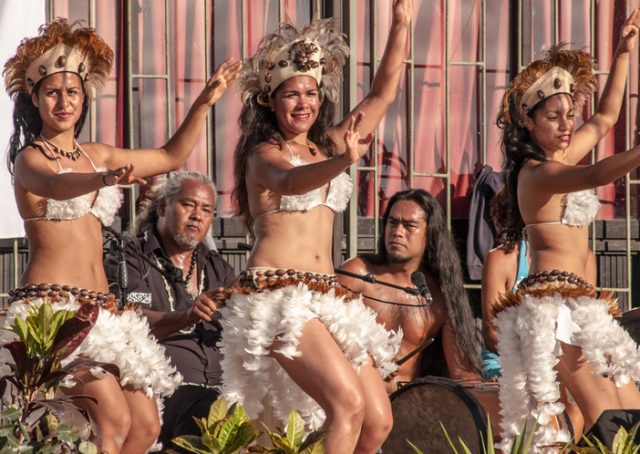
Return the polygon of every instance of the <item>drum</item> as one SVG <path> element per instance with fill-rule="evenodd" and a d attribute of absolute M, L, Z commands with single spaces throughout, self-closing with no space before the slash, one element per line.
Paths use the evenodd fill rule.
<path fill-rule="evenodd" d="M 446 453 L 451 452 L 440 423 L 444 426 L 452 440 L 458 445 L 457 439 L 462 439 L 472 452 L 483 452 L 481 439 L 486 433 L 486 413 L 476 398 L 462 386 L 447 378 L 435 377 L 423 377 L 405 385 L 391 395 L 393 418 L 393 428 L 382 448 L 382 454 L 411 452 L 407 439 L 426 453 Z"/>
<path fill-rule="evenodd" d="M 473 381 L 457 382 L 446 378 L 427 376 L 408 383 L 391 395 L 391 401 L 393 416 L 393 428 L 382 448 L 383 454 L 411 452 L 407 439 L 426 453 L 452 453 L 440 424 L 446 429 L 451 439 L 460 452 L 459 439 L 463 440 L 472 453 L 482 453 L 487 431 L 487 413 L 490 418 L 494 443 L 499 442 L 499 402 L 497 382 L 483 382 Z M 564 427 L 573 435 L 572 422 L 566 411 L 551 423 L 557 427 Z"/>
<path fill-rule="evenodd" d="M 640 345 L 640 308 L 634 308 L 622 314 L 618 319 L 621 325 L 629 334 L 636 343 Z"/>

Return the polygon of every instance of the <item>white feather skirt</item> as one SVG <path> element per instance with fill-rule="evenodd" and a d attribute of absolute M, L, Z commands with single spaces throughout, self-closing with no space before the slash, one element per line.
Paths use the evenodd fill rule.
<path fill-rule="evenodd" d="M 324 292 L 309 290 L 305 284 L 301 283 L 280 288 L 246 294 L 240 293 L 233 294 L 222 310 L 223 337 L 221 342 L 223 379 L 222 394 L 229 402 L 241 402 L 251 418 L 257 418 L 267 405 L 273 410 L 276 418 L 285 423 L 290 412 L 295 409 L 302 417 L 310 430 L 320 428 L 325 421 L 325 414 L 318 404 L 301 389 L 269 354 L 272 345 L 276 340 L 280 346 L 276 351 L 288 358 L 300 357 L 301 353 L 297 348 L 302 331 L 308 321 L 317 318 L 325 325 L 357 372 L 371 357 L 383 378 L 395 371 L 397 367 L 393 360 L 399 348 L 402 333 L 388 330 L 376 321 L 376 313 L 365 305 L 360 298 L 346 300 L 342 297 L 336 297 L 334 289 Z"/>
<path fill-rule="evenodd" d="M 120 384 L 144 391 L 148 397 L 156 397 L 160 409 L 160 398 L 170 396 L 182 381 L 182 377 L 171 364 L 165 354 L 165 350 L 150 333 L 147 319 L 132 309 L 126 309 L 119 315 L 101 307 L 95 324 L 78 348 L 62 362 L 63 368 L 79 358 L 87 358 L 95 361 L 114 364 L 120 369 Z M 30 308 L 38 307 L 44 303 L 42 297 L 29 300 L 17 300 L 10 305 L 3 326 L 11 325 L 16 317 L 24 318 Z M 53 310 L 77 310 L 80 306 L 73 296 L 69 296 L 67 301 L 51 303 Z M 16 340 L 17 336 L 11 331 L 0 329 L 0 345 Z"/>
<path fill-rule="evenodd" d="M 529 431 L 533 422 L 538 423 L 530 452 L 535 453 L 558 452 L 549 445 L 570 441 L 567 430 L 559 430 L 550 424 L 553 417 L 561 415 L 565 407 L 559 400 L 560 395 L 555 367 L 562 352 L 558 335 L 558 316 L 563 309 L 570 311 L 570 322 L 577 326 L 571 337 L 571 344 L 580 347 L 584 355 L 594 369 L 594 373 L 610 377 L 618 386 L 640 378 L 640 356 L 637 345 L 609 313 L 610 307 L 607 301 L 591 296 L 563 297 L 558 293 L 536 296 L 526 293 L 521 295 L 520 304 L 507 307 L 496 314 L 495 323 L 498 330 L 498 349 L 503 367 L 503 373 L 500 383 L 501 429 L 502 441 L 498 447 L 505 452 L 509 452 L 515 436 L 520 432 L 525 420 L 529 420 Z"/>

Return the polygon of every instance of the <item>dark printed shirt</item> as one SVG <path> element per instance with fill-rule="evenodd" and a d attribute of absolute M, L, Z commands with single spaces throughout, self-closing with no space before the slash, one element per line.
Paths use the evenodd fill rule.
<path fill-rule="evenodd" d="M 219 314 L 215 313 L 212 322 L 198 322 L 194 328 L 176 332 L 160 341 L 174 365 L 183 376 L 184 382 L 215 387 L 220 384 L 221 375 L 220 362 L 221 356 L 215 344 L 220 340 L 222 328 L 219 321 Z M 138 303 L 144 309 L 165 312 L 171 311 L 167 286 L 173 297 L 173 310 L 189 310 L 193 304 L 194 299 L 187 291 L 184 283 L 179 279 L 172 279 L 163 275 L 127 248 L 126 256 L 128 275 L 128 301 Z M 204 282 L 203 291 L 230 286 L 235 278 L 233 268 L 215 251 L 210 250 L 201 242 L 197 247 L 197 266 L 198 278 L 204 273 Z M 157 237 L 150 231 L 136 239 L 139 249 L 143 255 L 155 263 L 170 264 L 170 260 L 165 254 Z M 119 253 L 110 252 L 105 259 L 105 269 L 112 291 L 117 287 Z"/>

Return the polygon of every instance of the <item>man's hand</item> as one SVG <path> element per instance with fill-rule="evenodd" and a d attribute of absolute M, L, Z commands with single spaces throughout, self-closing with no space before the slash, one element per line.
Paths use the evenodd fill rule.
<path fill-rule="evenodd" d="M 190 317 L 193 321 L 194 324 L 202 320 L 205 321 L 211 321 L 213 315 L 218 307 L 216 303 L 211 296 L 212 291 L 208 291 L 201 294 L 197 297 L 191 309 Z"/>
<path fill-rule="evenodd" d="M 197 297 L 191 310 L 190 317 L 193 321 L 194 324 L 202 320 L 207 321 L 211 321 L 213 315 L 218 308 L 224 306 L 227 298 L 229 298 L 231 291 L 226 288 L 221 287 L 216 289 L 207 291 Z"/>

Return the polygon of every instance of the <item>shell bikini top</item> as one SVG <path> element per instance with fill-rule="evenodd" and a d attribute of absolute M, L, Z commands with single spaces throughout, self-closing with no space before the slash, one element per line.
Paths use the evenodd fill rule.
<path fill-rule="evenodd" d="M 558 224 L 566 225 L 574 227 L 585 227 L 595 220 L 600 207 L 600 203 L 595 191 L 596 190 L 589 189 L 566 194 L 565 199 L 565 205 L 563 215 L 561 221 L 553 221 L 527 224 L 526 228 L 539 225 Z"/>
<path fill-rule="evenodd" d="M 260 214 L 255 218 L 278 212 L 290 212 L 307 211 L 321 205 L 326 206 L 336 213 L 343 212 L 347 206 L 352 192 L 353 184 L 350 176 L 345 173 L 341 173 L 330 181 L 325 193 L 324 187 L 314 189 L 304 194 L 292 195 L 284 195 L 280 197 L 279 207 L 275 209 Z M 289 144 L 285 142 L 290 154 L 288 160 L 292 165 L 296 167 L 309 164 L 298 156 L 294 155 Z"/>
<path fill-rule="evenodd" d="M 44 216 L 24 219 L 25 222 L 39 220 L 73 220 L 78 219 L 87 214 L 93 214 L 103 225 L 108 226 L 112 224 L 115 218 L 117 212 L 121 205 L 123 197 L 121 192 L 117 185 L 104 187 L 98 190 L 97 194 L 92 192 L 75 197 L 71 199 L 64 200 L 46 199 L 46 211 Z M 79 149 L 87 158 L 96 172 L 108 170 L 103 167 L 96 167 L 86 152 L 78 145 Z M 59 168 L 58 173 L 71 173 L 75 171 L 70 168 L 63 168 L 58 159 L 55 160 Z"/>

